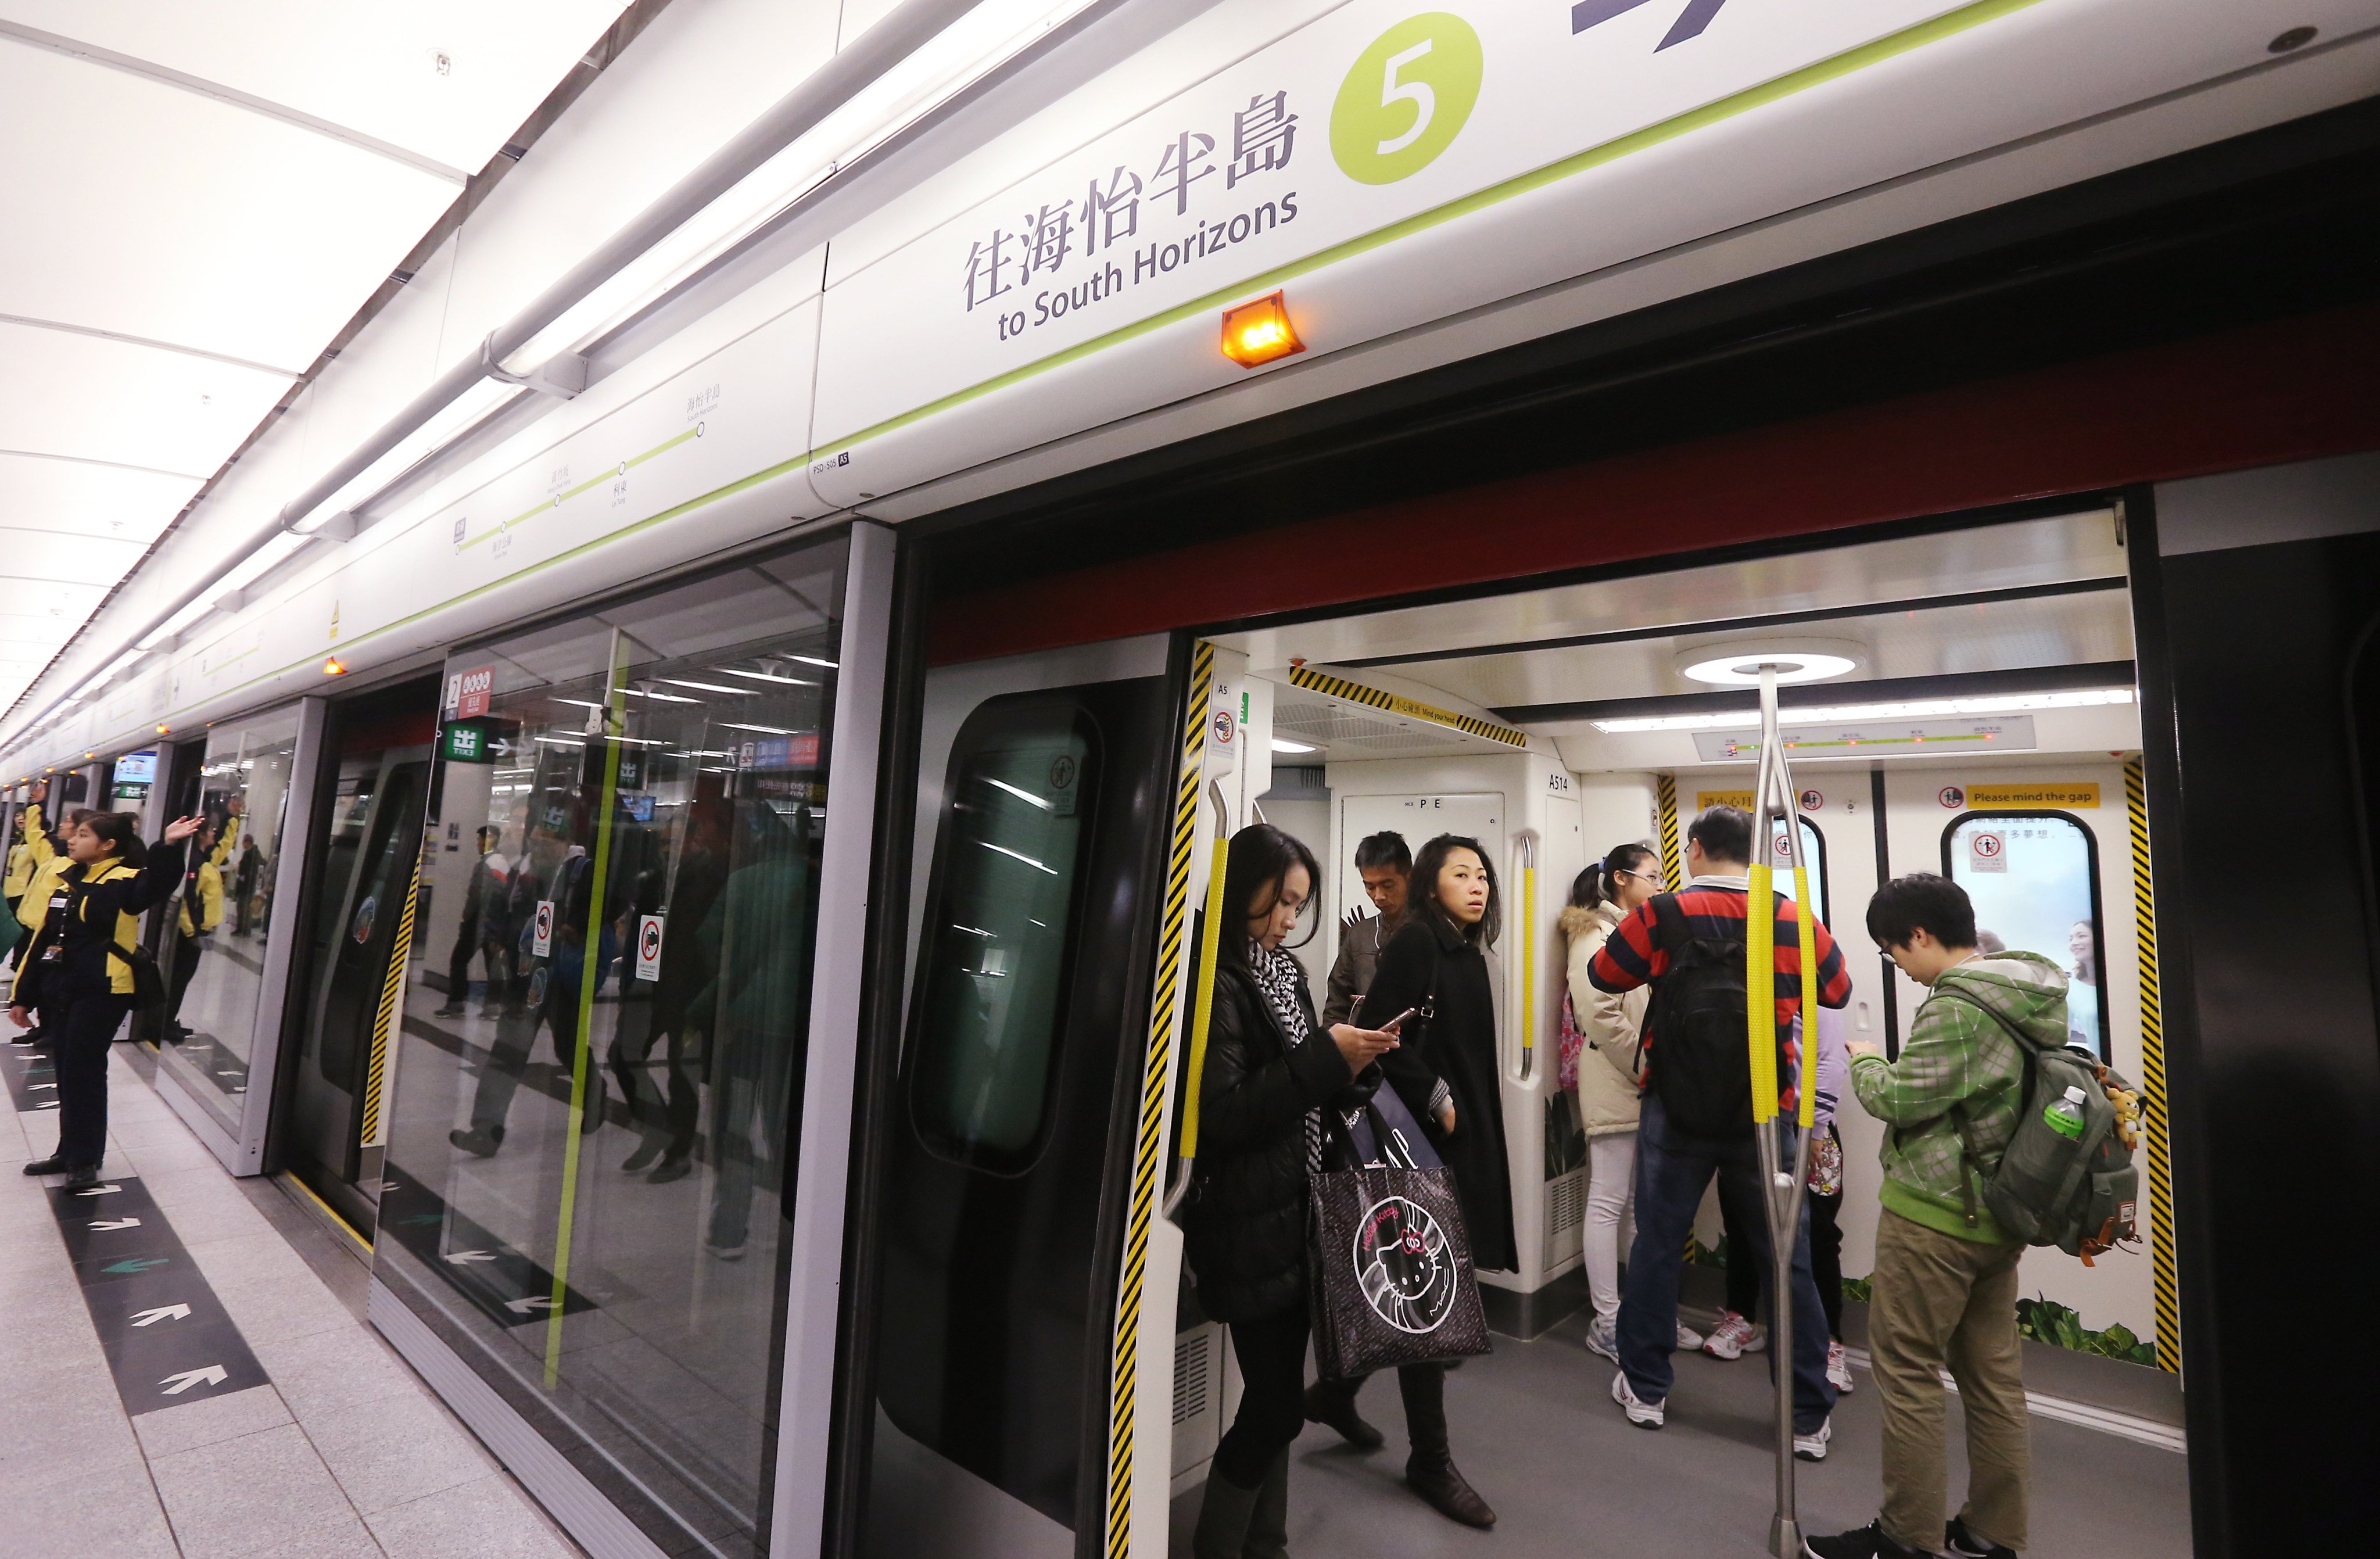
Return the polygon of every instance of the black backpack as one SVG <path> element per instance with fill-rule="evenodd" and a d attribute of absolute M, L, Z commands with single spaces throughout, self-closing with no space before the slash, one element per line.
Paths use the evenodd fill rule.
<path fill-rule="evenodd" d="M 1747 1038 L 1746 944 L 1742 938 L 1718 939 L 1695 937 L 1673 894 L 1664 893 L 1650 900 L 1658 948 L 1668 953 L 1667 968 L 1656 984 L 1647 1029 L 1650 1036 L 1648 1085 L 1678 1128 L 1700 1137 L 1741 1137 L 1753 1127 L 1752 1095 Z M 1777 946 L 1794 945 L 1793 929 L 1779 919 Z M 1786 1077 L 1780 1041 L 1779 1078 Z"/>

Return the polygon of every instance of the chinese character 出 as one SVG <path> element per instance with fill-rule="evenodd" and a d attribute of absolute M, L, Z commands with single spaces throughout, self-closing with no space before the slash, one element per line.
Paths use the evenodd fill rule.
<path fill-rule="evenodd" d="M 1293 151 L 1297 116 L 1285 110 L 1286 91 L 1278 91 L 1269 97 L 1259 93 L 1252 97 L 1248 108 L 1233 116 L 1233 159 L 1227 171 L 1227 188 L 1233 188 L 1243 178 L 1261 172 L 1288 167 Z"/>
<path fill-rule="evenodd" d="M 1200 133 L 1184 131 L 1167 146 L 1155 171 L 1155 190 L 1175 194 L 1178 215 L 1186 214 L 1188 197 L 1191 186 L 1199 179 L 1213 176 L 1215 169 L 1197 165 L 1208 160 L 1215 145 L 1212 138 Z"/>

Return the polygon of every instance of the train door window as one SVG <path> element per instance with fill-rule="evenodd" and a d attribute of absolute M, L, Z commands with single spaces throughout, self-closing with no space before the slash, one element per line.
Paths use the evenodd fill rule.
<path fill-rule="evenodd" d="M 239 1130 L 265 980 L 267 932 L 298 733 L 299 712 L 293 710 L 210 731 L 196 773 L 196 794 L 187 810 L 203 819 L 201 832 L 192 840 L 185 889 L 161 912 L 166 920 L 164 964 L 168 992 L 160 1051 L 163 1065 L 237 1137 Z"/>
<path fill-rule="evenodd" d="M 1817 919 L 1822 923 L 1831 926 L 1830 902 L 1827 876 L 1827 856 L 1823 833 L 1804 816 L 1800 820 L 1801 859 L 1808 870 Z M 1790 871 L 1779 871 L 1773 879 L 1775 889 L 1789 898 L 1796 897 L 1796 884 Z M 1782 820 L 1771 819 L 1772 836 L 1782 832 Z"/>
<path fill-rule="evenodd" d="M 2069 813 L 2054 811 L 1963 813 L 1946 826 L 1942 838 L 1943 872 L 1966 890 L 1975 908 L 1979 948 L 1987 953 L 2013 950 L 2035 952 L 2057 962 L 2068 974 L 2068 1043 L 2110 1060 L 2107 991 L 2101 965 L 2102 917 L 2095 839 L 2086 823 Z"/>
<path fill-rule="evenodd" d="M 446 668 L 418 922 L 407 965 L 375 1270 L 401 1300 L 453 1341 L 471 1369 L 534 1421 L 563 1420 L 611 1466 L 601 1480 L 653 1492 L 625 1504 L 662 1550 L 753 1559 L 766 1549 L 793 1170 L 797 1158 L 846 550 L 840 539 L 528 630 L 452 657 Z"/>
<path fill-rule="evenodd" d="M 944 1157 L 1000 1173 L 1025 1169 L 1041 1138 L 1059 1042 L 1068 950 L 1089 818 L 1081 798 L 1095 793 L 1098 734 L 1081 707 L 1029 697 L 992 700 L 971 716 L 953 748 L 923 948 L 910 1097 L 913 1122 L 922 1139 Z"/>

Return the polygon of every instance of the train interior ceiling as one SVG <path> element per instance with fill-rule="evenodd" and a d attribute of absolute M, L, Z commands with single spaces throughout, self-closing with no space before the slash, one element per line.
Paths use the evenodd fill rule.
<path fill-rule="evenodd" d="M 1650 842 L 1680 883 L 1686 826 L 1702 805 L 1749 802 L 1757 743 L 1756 691 L 1703 679 L 1769 654 L 1830 655 L 1848 668 L 1780 694 L 1815 896 L 1853 979 L 1846 1031 L 1895 1053 L 1925 993 L 1891 968 L 1864 930 L 1864 906 L 1883 874 L 1941 871 L 1969 887 L 1987 936 L 2070 970 L 2069 1034 L 2137 1083 L 2143 1074 L 2134 851 L 2143 850 L 2131 604 L 2119 504 L 1872 534 L 1852 544 L 1745 556 L 1217 632 L 1215 683 L 1243 723 L 1233 822 L 1267 821 L 1305 840 L 1324 867 L 1302 957 L 1318 999 L 1348 917 L 1370 914 L 1352 858 L 1363 836 L 1393 828 L 1415 849 L 1442 832 L 1481 839 L 1499 875 L 1507 928 L 1496 951 L 1502 1094 L 1520 1269 L 1480 1273 L 1497 1352 L 1449 1379 L 1454 1452 L 1518 1553 L 1569 1552 L 1591 1526 L 1607 1552 L 1732 1553 L 1763 1529 L 1768 1503 L 1767 1379 L 1763 1363 L 1683 1358 L 1665 1435 L 1635 1434 L 1607 1398 L 1611 1367 L 1581 1346 L 1591 1309 L 1581 1259 L 1588 1151 L 1572 1102 L 1555 1082 L 1566 954 L 1559 917 L 1579 869 L 1625 841 Z M 2056 1522 L 2061 1552 L 2183 1552 L 2189 1538 L 2176 1336 L 2155 1297 L 2171 1290 L 2169 1235 L 2143 1213 L 2142 1244 L 2087 1267 L 2052 1249 L 2029 1252 L 2021 1273 L 2026 1376 L 2035 1405 L 2036 1530 Z M 1313 1423 L 1293 1450 L 1293 1548 L 1326 1553 L 1449 1552 L 1465 1535 L 1401 1493 L 1397 1392 L 1376 1385 L 1363 1409 L 1389 1433 L 1389 1450 L 1366 1458 Z M 1854 1524 L 1874 1508 L 1877 1401 L 1864 1372 L 1864 1286 L 1876 1235 L 1879 1124 L 1843 1102 L 1845 1327 L 1858 1386 L 1837 1410 L 1837 1457 L 1803 1472 L 1805 1520 Z M 1174 1552 L 1184 1553 L 1198 1485 L 1236 1397 L 1231 1347 L 1185 1287 L 1174 1371 Z M 1722 1233 L 1714 1194 L 1698 1216 L 1685 1300 L 1690 1323 L 1708 1326 L 1720 1304 Z M 2107 1499 L 2105 1475 L 2120 1464 L 2123 1496 Z M 1635 1513 L 1619 1488 L 1648 1492 Z"/>

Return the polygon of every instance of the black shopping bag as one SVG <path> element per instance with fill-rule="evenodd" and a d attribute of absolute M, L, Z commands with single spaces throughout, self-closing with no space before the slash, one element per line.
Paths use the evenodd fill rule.
<path fill-rule="evenodd" d="M 1491 1347 L 1451 1171 L 1441 1165 L 1391 1090 L 1383 1089 L 1353 1123 L 1327 1108 L 1335 1164 L 1313 1178 L 1309 1201 L 1308 1263 L 1318 1372 L 1326 1379 L 1357 1379 L 1385 1368 L 1485 1355 Z"/>

